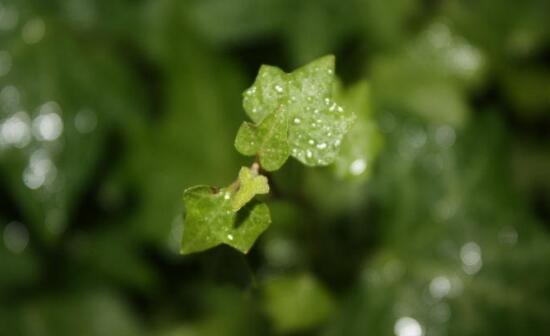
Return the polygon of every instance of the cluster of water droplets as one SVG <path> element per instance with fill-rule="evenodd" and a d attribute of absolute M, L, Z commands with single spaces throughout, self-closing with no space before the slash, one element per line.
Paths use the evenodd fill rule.
<path fill-rule="evenodd" d="M 256 123 L 258 123 L 271 113 L 277 110 L 284 101 L 280 98 L 285 94 L 287 87 L 286 74 L 281 70 L 275 67 L 267 66 L 262 66 L 259 73 L 253 86 L 252 86 L 244 92 L 243 105 L 251 119 Z"/>
<path fill-rule="evenodd" d="M 343 138 L 351 125 L 351 121 L 348 115 L 344 114 L 343 108 L 340 106 L 329 97 L 307 96 L 304 102 L 291 107 L 291 121 L 289 139 L 292 150 L 292 155 L 302 162 L 312 165 L 325 165 L 331 163 L 337 155 Z"/>
<path fill-rule="evenodd" d="M 93 109 L 86 107 L 74 110 L 64 110 L 59 102 L 53 99 L 42 100 L 51 89 L 38 86 L 36 82 L 29 83 L 25 73 L 28 69 L 27 58 L 23 57 L 15 58 L 15 52 L 31 54 L 41 52 L 47 31 L 46 22 L 39 16 L 22 16 L 16 3 L 7 3 L 0 1 L 0 32 L 8 43 L 0 45 L 0 160 L 3 170 L 9 172 L 10 176 L 20 176 L 17 180 L 11 179 L 10 183 L 17 184 L 16 188 L 28 189 L 31 202 L 40 202 L 48 205 L 44 207 L 43 223 L 48 233 L 57 234 L 63 230 L 65 221 L 64 200 L 61 193 L 65 191 L 64 183 L 65 173 L 61 164 L 65 152 L 68 132 L 71 136 L 88 134 L 94 131 L 97 125 L 97 115 Z M 4 229 L 4 242 L 14 252 L 24 249 L 28 241 L 28 235 L 24 224 L 13 222 Z"/>
<path fill-rule="evenodd" d="M 285 108 L 289 115 L 289 143 L 292 155 L 300 161 L 309 165 L 326 165 L 333 162 L 339 150 L 343 137 L 349 129 L 353 120 L 331 97 L 334 78 L 334 72 L 333 68 L 305 67 L 291 74 L 286 74 L 279 69 L 269 66 L 260 68 L 260 73 L 254 85 L 245 91 L 243 104 L 252 119 L 256 122 L 262 121 L 268 113 L 277 113 L 281 108 Z"/>
<path fill-rule="evenodd" d="M 52 157 L 58 146 L 63 130 L 63 121 L 61 115 L 61 109 L 56 102 L 50 101 L 39 106 L 34 114 L 30 114 L 19 105 L 19 92 L 14 86 L 6 86 L 0 93 L 2 116 L 0 120 L 0 156 L 6 155 L 14 150 L 27 159 L 27 163 L 21 174 L 22 182 L 30 189 L 35 190 L 45 186 L 50 186 L 54 183 L 57 173 L 57 169 Z M 11 113 L 8 111 L 17 111 Z"/>

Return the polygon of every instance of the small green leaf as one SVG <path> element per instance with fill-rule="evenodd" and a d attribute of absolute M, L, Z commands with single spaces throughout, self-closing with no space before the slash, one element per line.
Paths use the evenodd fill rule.
<path fill-rule="evenodd" d="M 267 229 L 271 222 L 269 208 L 263 203 L 251 202 L 239 211 L 233 211 L 231 191 L 227 189 L 215 190 L 208 186 L 197 186 L 187 189 L 184 193 L 183 199 L 186 211 L 183 234 L 181 253 L 186 254 L 202 251 L 216 246 L 223 243 L 233 247 L 246 254 L 260 234 Z"/>
<path fill-rule="evenodd" d="M 267 122 L 270 126 L 281 125 L 284 120 L 288 122 L 287 141 L 281 141 L 284 137 L 285 129 L 277 129 L 278 144 L 289 147 L 290 154 L 301 162 L 309 166 L 321 166 L 331 164 L 336 158 L 343 138 L 351 126 L 354 116 L 352 112 L 346 111 L 333 100 L 333 88 L 335 80 L 334 69 L 334 56 L 330 55 L 316 60 L 311 63 L 288 74 L 275 67 L 269 66 L 262 66 L 253 86 L 244 92 L 243 106 L 250 117 L 261 128 L 262 123 Z M 286 150 L 278 145 L 272 146 L 272 141 L 264 142 L 263 137 L 272 133 L 260 135 L 260 131 L 253 132 L 253 125 L 244 124 L 239 132 L 236 142 L 237 150 L 246 155 L 259 155 L 261 161 L 269 161 L 272 153 L 265 150 L 268 148 L 278 155 Z M 265 148 L 258 146 L 258 142 L 265 144 Z M 282 121 L 275 123 L 271 118 Z M 281 112 L 285 116 L 278 116 Z"/>
<path fill-rule="evenodd" d="M 290 155 L 290 151 L 288 143 L 288 115 L 282 107 L 278 112 L 268 115 L 260 124 L 256 126 L 248 122 L 244 122 L 238 132 L 235 142 L 235 146 L 239 152 L 245 155 L 258 155 L 262 168 L 268 171 L 274 171 L 279 169 L 286 161 Z"/>
<path fill-rule="evenodd" d="M 267 194 L 269 191 L 269 187 L 267 179 L 265 176 L 261 175 L 247 167 L 242 167 L 239 173 L 238 179 L 239 187 L 235 194 L 231 198 L 231 202 L 233 211 L 237 211 L 249 202 L 256 195 L 263 194 Z"/>

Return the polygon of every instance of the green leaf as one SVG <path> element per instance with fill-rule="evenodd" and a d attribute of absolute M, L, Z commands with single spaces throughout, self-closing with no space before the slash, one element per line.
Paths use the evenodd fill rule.
<path fill-rule="evenodd" d="M 287 140 L 291 155 L 308 166 L 322 166 L 330 164 L 336 159 L 342 139 L 349 129 L 354 119 L 353 113 L 346 111 L 333 100 L 333 88 L 335 80 L 334 69 L 334 56 L 329 55 L 316 60 L 311 63 L 288 74 L 275 67 L 269 66 L 262 66 L 253 86 L 244 92 L 243 106 L 250 117 L 261 129 L 263 121 L 272 127 L 274 122 L 269 120 L 270 115 L 274 119 L 288 120 L 288 129 Z M 259 131 L 254 132 L 251 124 L 245 124 L 237 135 L 236 144 L 237 149 L 244 155 L 258 155 L 261 161 L 269 161 L 272 154 L 260 146 L 255 146 L 250 143 L 265 143 Z M 271 147 L 276 156 L 285 151 L 285 142 L 280 140 L 281 147 Z M 284 129 L 280 129 L 278 135 L 284 134 Z M 281 114 L 287 115 L 276 117 L 271 115 Z"/>
<path fill-rule="evenodd" d="M 257 126 L 244 121 L 239 130 L 235 142 L 235 146 L 239 152 L 245 155 L 258 155 L 261 166 L 268 171 L 274 171 L 279 169 L 286 161 L 290 154 L 290 150 L 288 142 L 288 115 L 282 106 L 279 111 L 269 115 Z"/>
<path fill-rule="evenodd" d="M 283 100 L 286 98 L 283 94 L 287 83 L 286 74 L 280 69 L 276 67 L 267 65 L 262 65 L 257 76 L 254 85 L 246 90 L 243 96 L 243 106 L 247 114 L 255 123 L 259 123 L 267 116 L 277 110 Z"/>
<path fill-rule="evenodd" d="M 260 234 L 267 229 L 271 222 L 269 209 L 266 204 L 253 202 L 237 212 L 233 210 L 232 193 L 228 188 L 216 190 L 208 186 L 198 186 L 187 189 L 184 193 L 183 200 L 186 208 L 181 253 L 186 254 L 202 251 L 216 246 L 223 243 L 233 247 L 246 254 Z"/>
<path fill-rule="evenodd" d="M 232 197 L 231 200 L 232 207 L 234 211 L 238 211 L 240 209 L 250 201 L 256 195 L 262 194 L 266 194 L 269 192 L 269 188 L 268 181 L 266 177 L 247 167 L 242 167 L 239 173 L 238 179 L 239 187 L 238 189 Z"/>
<path fill-rule="evenodd" d="M 338 100 L 346 110 L 353 112 L 357 117 L 355 122 L 342 142 L 340 153 L 334 165 L 334 170 L 337 176 L 341 178 L 351 178 L 355 180 L 364 180 L 370 176 L 372 164 L 375 160 L 381 150 L 383 139 L 381 133 L 373 116 L 370 103 L 370 90 L 366 81 L 361 81 L 342 92 L 338 93 Z"/>

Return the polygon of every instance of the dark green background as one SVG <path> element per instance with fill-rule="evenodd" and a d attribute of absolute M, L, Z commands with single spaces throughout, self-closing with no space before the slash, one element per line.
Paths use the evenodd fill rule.
<path fill-rule="evenodd" d="M 550 0 L 484 0 L 470 1 L 386 0 L 0 0 L 0 335 L 149 335 L 172 336 L 207 335 L 544 335 L 550 328 Z M 247 256 L 224 246 L 196 255 L 178 255 L 182 226 L 181 190 L 195 184 L 228 185 L 248 160 L 233 150 L 233 139 L 244 116 L 240 93 L 252 83 L 260 64 L 273 64 L 289 71 L 329 52 L 337 56 L 337 72 L 347 86 L 365 78 L 369 83 L 371 108 L 384 140 L 379 157 L 368 165 L 368 179 L 338 180 L 326 169 L 305 169 L 294 161 L 272 176 L 272 225 Z M 53 113 L 62 119 L 49 119 L 51 142 L 41 138 L 39 117 Z"/>

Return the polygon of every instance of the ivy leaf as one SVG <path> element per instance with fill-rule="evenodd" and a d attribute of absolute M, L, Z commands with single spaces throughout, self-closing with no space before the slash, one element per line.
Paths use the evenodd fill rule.
<path fill-rule="evenodd" d="M 286 99 L 285 95 L 283 95 L 285 87 L 287 86 L 287 80 L 285 72 L 276 67 L 267 65 L 262 65 L 257 76 L 254 85 L 246 90 L 243 96 L 243 106 L 247 114 L 255 123 L 259 123 L 267 116 L 273 113 L 280 106 L 282 101 Z"/>
<path fill-rule="evenodd" d="M 187 189 L 184 193 L 183 200 L 186 208 L 181 253 L 186 254 L 202 251 L 216 246 L 223 243 L 233 247 L 246 254 L 260 234 L 267 229 L 271 222 L 269 209 L 265 203 L 252 202 L 237 212 L 233 210 L 231 190 L 225 188 L 217 191 L 208 186 L 198 186 Z"/>
<path fill-rule="evenodd" d="M 269 191 L 269 187 L 268 182 L 266 176 L 260 175 L 255 171 L 247 167 L 242 167 L 239 173 L 238 179 L 239 187 L 238 189 L 232 197 L 231 200 L 232 207 L 234 211 L 238 211 L 240 209 L 250 201 L 256 195 L 263 194 L 267 194 Z"/>
<path fill-rule="evenodd" d="M 365 180 L 370 174 L 372 165 L 381 150 L 383 139 L 376 122 L 373 117 L 370 102 L 370 90 L 366 81 L 361 81 L 346 90 L 338 90 L 337 95 L 337 100 L 345 109 L 354 113 L 357 117 L 355 122 L 347 134 L 342 143 L 340 153 L 334 164 L 334 170 L 337 176 L 341 178 L 351 178 L 355 180 Z"/>
<path fill-rule="evenodd" d="M 274 171 L 279 169 L 287 160 L 290 154 L 290 149 L 288 143 L 288 115 L 282 106 L 279 111 L 269 115 L 257 126 L 247 122 L 243 123 L 238 132 L 235 142 L 235 146 L 239 152 L 245 155 L 258 155 L 261 166 L 268 171 Z"/>
<path fill-rule="evenodd" d="M 260 128 L 263 122 L 274 123 L 267 118 L 288 120 L 287 141 L 291 155 L 308 166 L 322 166 L 330 164 L 336 159 L 342 139 L 349 129 L 354 119 L 353 113 L 346 111 L 333 100 L 333 88 L 335 80 L 334 69 L 335 56 L 329 55 L 314 61 L 307 65 L 288 74 L 273 66 L 262 66 L 253 86 L 245 91 L 243 105 L 248 115 Z M 244 124 L 239 132 L 235 141 L 237 150 L 245 155 L 252 155 L 257 154 L 260 158 L 260 162 L 269 161 L 273 153 L 278 154 L 285 151 L 284 141 L 280 141 L 281 146 L 270 147 L 274 153 L 266 151 L 264 147 L 252 145 L 257 142 L 265 143 L 259 131 L 254 132 L 251 124 Z M 287 115 L 276 117 L 271 115 L 281 114 Z M 284 133 L 284 128 L 278 134 Z"/>

